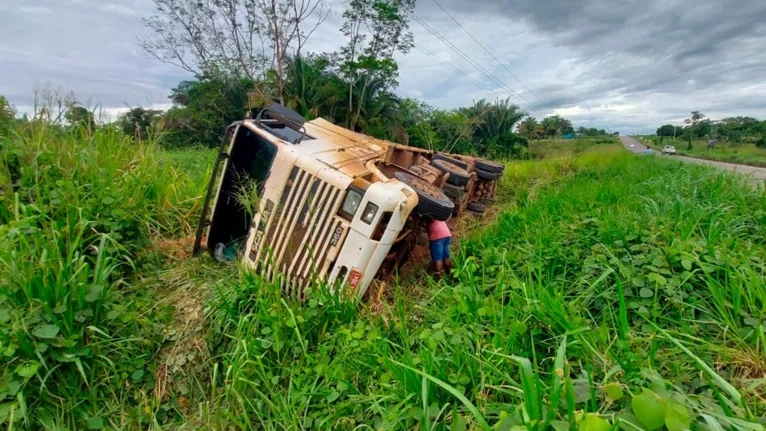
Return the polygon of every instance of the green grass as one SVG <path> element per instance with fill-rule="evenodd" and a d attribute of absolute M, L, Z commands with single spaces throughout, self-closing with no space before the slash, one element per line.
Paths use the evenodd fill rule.
<path fill-rule="evenodd" d="M 578 156 L 509 163 L 500 188 L 499 215 L 476 224 L 455 250 L 456 266 L 452 280 L 438 283 L 420 274 L 388 287 L 387 301 L 374 307 L 332 294 L 325 286 L 315 286 L 308 302 L 285 299 L 277 287 L 242 269 L 220 266 L 207 258 L 171 260 L 155 244 L 190 237 L 214 152 L 204 149 L 169 153 L 149 142 L 139 147 L 119 134 L 102 129 L 90 137 L 77 130 L 19 129 L 0 139 L 0 350 L 3 354 L 0 387 L 0 423 L 10 429 L 161 429 L 532 429 L 683 429 L 704 424 L 709 429 L 763 429 L 766 385 L 766 287 L 764 283 L 766 196 L 735 176 L 666 159 L 633 157 L 611 143 L 577 147 Z M 562 142 L 549 155 L 570 150 Z"/>
<path fill-rule="evenodd" d="M 204 395 L 201 412 L 192 421 L 218 428 L 256 423 L 264 429 L 290 428 L 349 429 L 368 426 L 385 429 L 440 429 L 453 426 L 541 429 L 574 425 L 604 429 L 615 423 L 645 429 L 658 420 L 672 430 L 707 421 L 727 427 L 744 417 L 754 421 L 766 411 L 763 400 L 764 334 L 764 195 L 746 188 L 739 179 L 700 167 L 621 154 L 594 154 L 575 159 L 511 164 L 502 185 L 506 209 L 495 223 L 464 240 L 458 250 L 456 280 L 438 284 L 426 277 L 403 282 L 383 312 L 375 313 L 322 294 L 303 304 L 283 300 L 275 289 L 251 275 L 242 275 L 237 283 L 224 285 L 212 302 L 214 333 L 224 337 L 213 392 Z"/>
<path fill-rule="evenodd" d="M 649 143 L 651 147 L 660 150 L 666 145 L 671 145 L 675 146 L 679 154 L 697 158 L 755 166 L 766 167 L 766 148 L 760 148 L 752 143 L 745 143 L 737 144 L 722 142 L 712 149 L 707 149 L 707 140 L 692 140 L 693 149 L 688 151 L 688 141 L 680 139 L 665 139 L 660 146 L 658 137 L 645 137 L 642 143 Z"/>
<path fill-rule="evenodd" d="M 597 138 L 583 138 L 567 140 L 562 139 L 550 140 L 536 140 L 530 141 L 528 149 L 535 159 L 547 159 L 559 157 L 570 157 L 593 152 L 618 152 L 624 150 L 615 137 L 599 137 Z"/>
<path fill-rule="evenodd" d="M 91 135 L 81 129 L 67 130 L 28 123 L 0 137 L 0 339 L 4 365 L 0 382 L 0 423 L 12 418 L 18 427 L 60 426 L 76 429 L 103 422 L 114 425 L 140 419 L 141 413 L 130 411 L 153 389 L 155 365 L 153 354 L 166 339 L 163 329 L 171 310 L 156 301 L 156 290 L 138 288 L 137 281 L 155 268 L 161 257 L 150 251 L 150 243 L 158 239 L 190 235 L 189 221 L 199 212 L 205 169 L 190 177 L 164 159 L 164 155 L 151 141 L 139 146 L 116 131 L 105 129 Z"/>

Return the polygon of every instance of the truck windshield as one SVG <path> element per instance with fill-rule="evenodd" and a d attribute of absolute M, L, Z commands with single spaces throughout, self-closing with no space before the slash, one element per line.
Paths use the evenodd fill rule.
<path fill-rule="evenodd" d="M 224 247 L 223 253 L 227 256 L 234 257 L 237 248 L 245 238 L 248 233 L 257 201 L 262 191 L 262 186 L 269 174 L 271 165 L 277 153 L 277 148 L 266 140 L 244 126 L 240 127 L 229 153 L 227 168 L 223 175 L 221 186 L 214 210 L 207 245 L 212 253 L 216 247 Z"/>

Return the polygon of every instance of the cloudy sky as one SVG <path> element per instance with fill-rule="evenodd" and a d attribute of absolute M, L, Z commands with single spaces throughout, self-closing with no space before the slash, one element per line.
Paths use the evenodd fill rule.
<path fill-rule="evenodd" d="M 766 1 L 762 0 L 496 0 L 419 0 L 414 14 L 501 82 L 502 86 L 472 66 L 418 22 L 410 22 L 417 44 L 442 61 L 438 61 L 419 48 L 397 59 L 400 65 L 399 95 L 420 98 L 438 108 L 454 108 L 482 98 L 510 97 L 537 118 L 556 112 L 573 120 L 576 126 L 601 127 L 626 133 L 655 128 L 664 123 L 679 123 L 694 109 L 714 118 L 744 114 L 766 119 Z M 135 105 L 168 108 L 168 90 L 190 74 L 142 54 L 136 45 L 139 38 L 148 35 L 140 19 L 152 14 L 153 0 L 1 0 L 0 5 L 0 91 L 22 112 L 32 111 L 34 89 L 46 85 L 75 93 L 81 101 L 113 114 Z M 311 38 L 308 50 L 333 51 L 345 42 L 339 30 L 344 0 L 328 0 L 336 12 Z M 461 29 L 439 6 L 443 7 L 465 30 Z M 460 70 L 458 74 L 442 62 Z"/>

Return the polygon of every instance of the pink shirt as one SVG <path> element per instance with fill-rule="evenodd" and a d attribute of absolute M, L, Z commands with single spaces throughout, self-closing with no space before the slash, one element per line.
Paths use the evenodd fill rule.
<path fill-rule="evenodd" d="M 451 233 L 446 222 L 442 221 L 433 221 L 428 227 L 428 231 L 429 241 L 434 241 L 446 238 L 451 237 Z"/>

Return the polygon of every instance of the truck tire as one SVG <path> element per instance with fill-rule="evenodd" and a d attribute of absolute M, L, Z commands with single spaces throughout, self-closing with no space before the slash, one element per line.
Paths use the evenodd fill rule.
<path fill-rule="evenodd" d="M 498 179 L 502 177 L 503 174 L 501 170 L 501 172 L 490 172 L 482 170 L 477 168 L 475 172 L 477 173 L 478 178 L 482 180 L 493 181 Z"/>
<path fill-rule="evenodd" d="M 468 169 L 468 164 L 464 162 L 459 160 L 440 153 L 436 153 L 433 157 L 433 161 L 442 160 L 456 165 L 466 170 Z"/>
<path fill-rule="evenodd" d="M 496 201 L 494 198 L 485 198 L 480 200 L 481 203 L 488 206 L 493 205 L 497 202 Z"/>
<path fill-rule="evenodd" d="M 443 172 L 450 174 L 447 180 L 448 183 L 458 186 L 463 186 L 467 185 L 470 179 L 470 174 L 463 168 L 451 162 L 443 160 L 434 160 L 431 164 Z"/>
<path fill-rule="evenodd" d="M 487 210 L 487 206 L 481 203 L 475 202 L 471 202 L 473 203 L 469 203 L 467 207 L 470 211 L 478 213 L 483 213 Z"/>
<path fill-rule="evenodd" d="M 457 201 L 458 202 L 462 202 L 465 197 L 467 193 L 464 187 L 455 186 L 448 183 L 444 185 L 443 191 L 445 195 L 450 198 L 453 202 Z"/>
<path fill-rule="evenodd" d="M 477 159 L 475 165 L 477 170 L 482 170 L 486 172 L 495 173 L 502 173 L 504 170 L 504 165 L 497 163 L 489 161 Z"/>
<path fill-rule="evenodd" d="M 441 189 L 421 179 L 409 174 L 402 172 L 395 172 L 394 175 L 396 179 L 406 184 L 416 191 L 419 199 L 419 202 L 414 211 L 421 216 L 430 217 L 438 221 L 445 221 L 449 219 L 454 209 L 454 205 Z"/>

